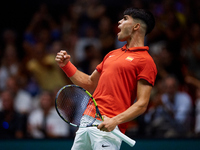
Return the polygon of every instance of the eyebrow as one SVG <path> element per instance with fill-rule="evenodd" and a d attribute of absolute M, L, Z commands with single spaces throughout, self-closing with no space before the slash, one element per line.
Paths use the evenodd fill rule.
<path fill-rule="evenodd" d="M 128 17 L 128 15 L 125 15 L 122 17 L 127 19 Z"/>

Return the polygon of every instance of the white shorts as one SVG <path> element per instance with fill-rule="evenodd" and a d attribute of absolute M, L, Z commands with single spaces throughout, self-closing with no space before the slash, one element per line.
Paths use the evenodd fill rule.
<path fill-rule="evenodd" d="M 116 136 L 109 132 L 100 131 L 97 127 L 88 127 L 86 128 L 79 128 L 77 132 L 76 133 L 75 139 L 71 150 L 119 150 L 121 145 L 122 140 Z M 91 116 L 83 116 L 83 117 L 81 120 L 82 124 L 83 123 Z M 100 121 L 96 120 L 94 124 L 100 124 Z M 119 130 L 117 126 L 116 128 L 118 130 Z"/>

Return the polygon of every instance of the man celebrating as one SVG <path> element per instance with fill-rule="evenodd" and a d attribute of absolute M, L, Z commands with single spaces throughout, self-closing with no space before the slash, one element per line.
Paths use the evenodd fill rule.
<path fill-rule="evenodd" d="M 121 30 L 118 34 L 118 40 L 128 42 L 122 48 L 111 51 L 106 55 L 101 63 L 97 66 L 95 71 L 90 76 L 78 70 L 70 61 L 70 55 L 68 55 L 66 51 L 62 50 L 58 52 L 55 59 L 59 65 L 74 84 L 81 86 L 93 94 L 93 96 L 98 104 L 101 114 L 104 115 L 104 120 L 97 128 L 93 127 L 85 129 L 79 129 L 76 134 L 75 140 L 72 149 L 75 150 L 79 149 L 80 150 L 90 149 L 97 150 L 107 147 L 111 150 L 120 149 L 121 141 L 118 137 L 112 135 L 111 131 L 118 127 L 124 134 L 126 130 L 127 122 L 132 120 L 145 112 L 148 104 L 152 87 L 154 84 L 157 72 L 156 66 L 152 58 L 148 52 L 148 47 L 144 45 L 144 41 L 145 35 L 151 32 L 155 25 L 155 21 L 153 15 L 147 10 L 129 8 L 125 10 L 123 19 L 120 20 L 118 28 Z M 108 132 L 101 132 L 106 131 Z"/>

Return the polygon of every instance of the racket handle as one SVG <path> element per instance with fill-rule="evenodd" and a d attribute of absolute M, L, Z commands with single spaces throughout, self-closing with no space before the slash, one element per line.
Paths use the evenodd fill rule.
<path fill-rule="evenodd" d="M 111 132 L 122 140 L 128 144 L 132 147 L 135 145 L 136 141 L 130 138 L 118 130 L 116 129 L 115 129 L 112 131 Z"/>

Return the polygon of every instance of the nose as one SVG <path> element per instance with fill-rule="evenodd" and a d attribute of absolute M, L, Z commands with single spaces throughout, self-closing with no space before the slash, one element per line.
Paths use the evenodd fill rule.
<path fill-rule="evenodd" d="M 122 19 L 118 21 L 118 24 L 122 24 L 121 23 L 123 19 Z"/>

